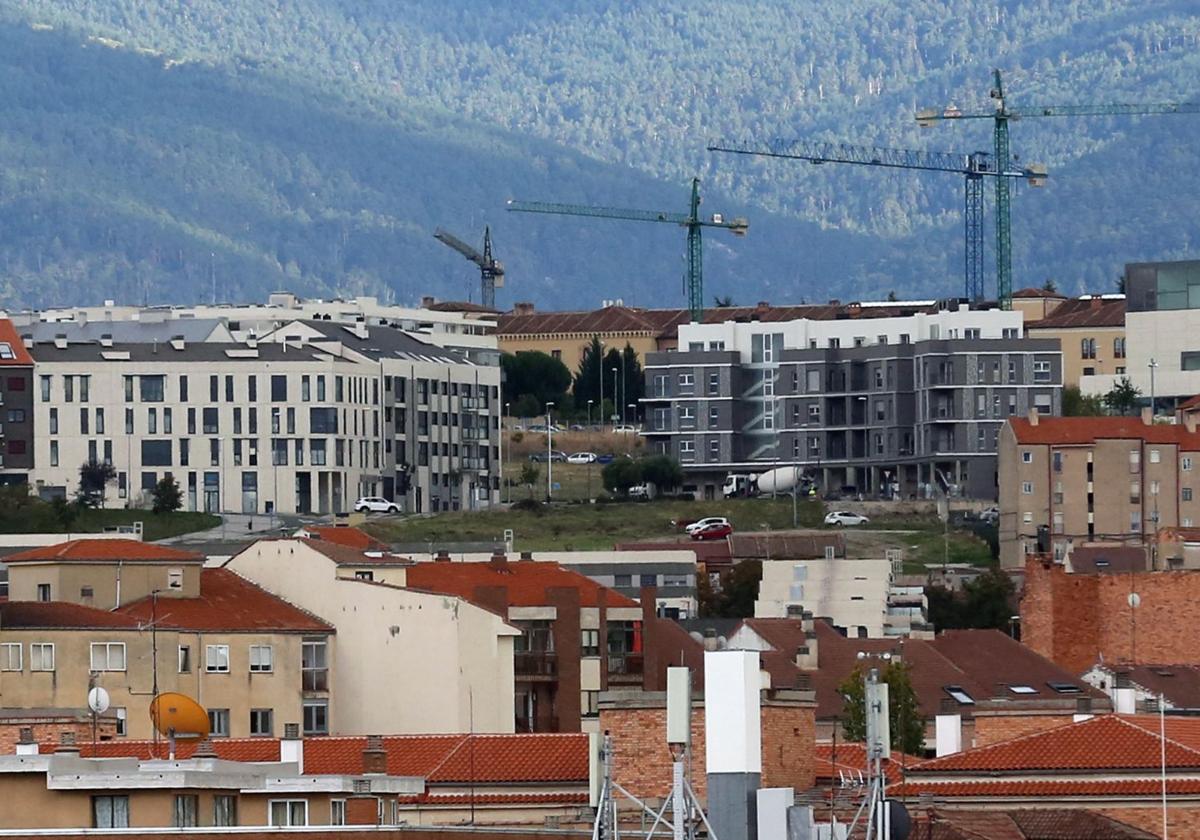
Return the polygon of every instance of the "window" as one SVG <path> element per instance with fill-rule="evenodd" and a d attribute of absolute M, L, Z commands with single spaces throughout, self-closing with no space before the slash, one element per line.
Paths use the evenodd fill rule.
<path fill-rule="evenodd" d="M 164 383 L 165 377 L 161 375 L 143 375 L 139 377 L 139 388 L 141 401 L 146 402 L 160 402 L 164 401 Z"/>
<path fill-rule="evenodd" d="M 356 579 L 366 581 L 373 581 L 374 579 L 373 571 L 369 570 L 355 570 L 354 576 Z"/>
<path fill-rule="evenodd" d="M 681 391 L 691 391 L 694 387 L 694 375 L 691 373 L 682 373 L 678 375 L 679 387 Z"/>
<path fill-rule="evenodd" d="M 204 434 L 211 435 L 219 434 L 219 413 L 217 408 L 213 407 L 205 407 L 202 412 L 202 429 Z"/>
<path fill-rule="evenodd" d="M 269 826 L 276 827 L 307 826 L 307 800 L 270 800 L 269 805 Z"/>
<path fill-rule="evenodd" d="M 251 736 L 258 736 L 271 737 L 273 734 L 273 709 L 250 709 L 250 724 L 249 728 Z"/>
<path fill-rule="evenodd" d="M 1154 464 L 1160 463 L 1160 450 L 1156 449 L 1151 449 L 1149 453 L 1149 462 Z"/>
<path fill-rule="evenodd" d="M 599 656 L 599 629 L 583 629 L 581 632 L 581 656 Z"/>
<path fill-rule="evenodd" d="M 181 644 L 178 648 L 178 673 L 191 673 L 191 667 L 190 646 Z"/>
<path fill-rule="evenodd" d="M 170 440 L 141 440 L 141 461 L 143 466 L 172 466 L 172 446 Z"/>
<path fill-rule="evenodd" d="M 216 794 L 213 798 L 214 811 L 213 820 L 213 825 L 217 827 L 231 827 L 237 825 L 237 797 L 229 794 Z"/>
<path fill-rule="evenodd" d="M 250 659 L 250 663 L 249 668 L 251 672 L 271 672 L 273 668 L 272 646 L 268 645 L 251 645 L 249 649 Z"/>
<path fill-rule="evenodd" d="M 710 372 L 708 375 L 708 395 L 715 395 L 719 394 L 720 388 L 720 377 L 719 372 Z"/>
<path fill-rule="evenodd" d="M 632 576 L 629 574 L 614 574 L 614 586 L 618 588 L 627 588 L 632 586 Z"/>
<path fill-rule="evenodd" d="M 346 825 L 346 800 L 342 799 L 334 799 L 330 801 L 331 812 L 330 810 L 330 825 Z"/>
<path fill-rule="evenodd" d="M 122 672 L 126 670 L 126 647 L 124 642 L 102 642 L 90 644 L 90 670 L 95 672 L 112 671 Z"/>
<path fill-rule="evenodd" d="M 19 672 L 23 670 L 22 657 L 23 648 L 21 643 L 4 643 L 0 645 L 0 671 L 12 671 Z"/>
<path fill-rule="evenodd" d="M 974 705 L 975 701 L 961 686 L 955 685 L 948 685 L 943 688 L 947 694 L 961 705 Z"/>
<path fill-rule="evenodd" d="M 287 402 L 287 379 L 286 375 L 271 375 L 271 398 L 272 402 Z"/>
<path fill-rule="evenodd" d="M 50 466 L 55 467 L 59 466 L 59 448 L 58 441 L 52 441 L 49 442 L 49 450 Z"/>
<path fill-rule="evenodd" d="M 1081 340 L 1081 357 L 1084 359 L 1096 359 L 1096 343 L 1095 339 L 1085 338 Z"/>
<path fill-rule="evenodd" d="M 310 441 L 310 464 L 314 466 L 322 466 L 326 465 L 326 441 L 322 439 Z"/>
<path fill-rule="evenodd" d="M 808 422 L 811 424 L 820 424 L 820 405 L 815 403 L 808 406 Z"/>
<path fill-rule="evenodd" d="M 210 466 L 219 466 L 220 460 L 221 440 L 218 438 L 212 438 L 210 441 Z"/>
<path fill-rule="evenodd" d="M 40 387 L 41 399 L 44 403 L 50 401 L 51 397 L 51 385 L 52 377 L 49 375 L 40 375 Z"/>
<path fill-rule="evenodd" d="M 1184 456 L 1181 460 L 1181 469 L 1184 471 L 1191 471 L 1192 467 L 1192 458 L 1189 456 Z"/>
<path fill-rule="evenodd" d="M 1041 383 L 1047 383 L 1051 381 L 1051 363 L 1048 361 L 1034 361 L 1034 382 Z"/>
<path fill-rule="evenodd" d="M 1022 482 L 1022 495 L 1033 495 L 1033 486 L 1032 482 Z"/>
<path fill-rule="evenodd" d="M 679 410 L 679 422 L 681 427 L 693 427 L 695 424 L 695 406 L 691 405 L 680 405 Z"/>
<path fill-rule="evenodd" d="M 327 646 L 325 640 L 305 640 L 302 644 L 302 691 L 328 691 L 328 686 Z"/>
<path fill-rule="evenodd" d="M 1030 451 L 1022 451 L 1022 462 L 1026 464 L 1031 464 L 1033 461 L 1033 453 Z"/>
<path fill-rule="evenodd" d="M 20 423 L 25 421 L 25 411 L 22 409 L 10 409 L 7 413 L 7 421 L 10 423 Z"/>
<path fill-rule="evenodd" d="M 720 440 L 717 438 L 712 438 L 709 442 L 709 455 L 714 460 L 719 460 L 720 454 Z"/>
<path fill-rule="evenodd" d="M 1038 693 L 1036 689 L 1028 685 L 1010 685 L 1009 689 L 1012 693 L 1020 695 L 1032 695 Z"/>
<path fill-rule="evenodd" d="M 47 583 L 39 583 L 37 586 L 37 600 L 40 602 L 48 602 L 52 600 L 52 593 L 51 584 Z"/>
<path fill-rule="evenodd" d="M 52 643 L 30 643 L 30 671 L 36 671 L 53 672 L 55 669 L 55 645 Z"/>
<path fill-rule="evenodd" d="M 1188 487 L 1184 487 L 1181 491 L 1181 496 L 1183 501 L 1193 501 L 1193 495 L 1192 488 Z"/>
<path fill-rule="evenodd" d="M 695 453 L 695 446 L 694 441 L 685 440 L 680 442 L 680 449 L 679 449 L 681 458 L 689 460 L 694 459 Z"/>
<path fill-rule="evenodd" d="M 303 735 L 328 735 L 328 702 L 324 700 L 304 700 L 303 705 Z"/>
<path fill-rule="evenodd" d="M 64 375 L 63 379 L 64 383 L 64 402 L 73 402 L 74 398 L 74 376 L 68 375 Z"/>
<path fill-rule="evenodd" d="M 198 825 L 198 794 L 175 794 L 171 826 L 177 828 L 194 827 Z"/>
<path fill-rule="evenodd" d="M 206 651 L 205 670 L 209 673 L 228 673 L 230 669 L 229 660 L 229 645 L 206 645 Z"/>
<path fill-rule="evenodd" d="M 129 797 L 124 795 L 116 796 L 92 796 L 93 828 L 129 828 Z"/>
<path fill-rule="evenodd" d="M 213 737 L 228 737 L 230 733 L 230 714 L 229 709 L 225 708 L 208 709 L 208 714 L 210 729 L 210 735 Z"/>
<path fill-rule="evenodd" d="M 116 727 L 115 734 L 119 736 L 123 736 L 127 735 L 127 707 L 114 707 L 116 715 Z"/>
<path fill-rule="evenodd" d="M 656 574 L 643 574 L 638 577 L 640 578 L 639 582 L 641 587 L 645 587 L 649 586 L 656 587 L 658 584 L 658 578 Z"/>
<path fill-rule="evenodd" d="M 96 408 L 95 413 L 95 428 L 96 434 L 102 435 L 105 434 L 105 417 L 103 408 Z"/>
<path fill-rule="evenodd" d="M 1125 358 L 1126 354 L 1126 339 L 1123 337 L 1114 338 L 1113 347 L 1113 354 L 1115 358 Z"/>
<path fill-rule="evenodd" d="M 591 690 L 585 690 L 581 692 L 581 716 L 587 718 L 597 718 L 599 713 L 598 704 L 599 691 Z"/>
<path fill-rule="evenodd" d="M 58 418 L 58 408 L 50 408 L 49 415 L 48 430 L 50 434 L 58 434 L 59 429 Z"/>
<path fill-rule="evenodd" d="M 179 375 L 178 382 L 179 400 L 186 403 L 189 399 L 188 386 L 188 375 Z"/>

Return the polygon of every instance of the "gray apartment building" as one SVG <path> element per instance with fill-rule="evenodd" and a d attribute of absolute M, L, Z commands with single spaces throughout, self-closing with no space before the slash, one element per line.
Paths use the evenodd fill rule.
<path fill-rule="evenodd" d="M 698 334 L 679 344 L 687 350 L 647 356 L 646 436 L 652 449 L 678 458 L 684 467 L 687 487 L 703 497 L 716 496 L 729 473 L 759 474 L 775 468 L 798 467 L 825 492 L 842 492 L 874 497 L 919 495 L 947 491 L 975 498 L 996 499 L 996 455 L 1000 428 L 1006 418 L 1029 412 L 1056 413 L 1061 409 L 1062 361 L 1057 340 L 1019 338 L 1019 313 L 963 309 L 946 310 L 939 325 L 929 316 L 802 324 L 747 323 L 682 327 Z M 702 335 L 710 326 L 727 327 L 725 339 Z"/>

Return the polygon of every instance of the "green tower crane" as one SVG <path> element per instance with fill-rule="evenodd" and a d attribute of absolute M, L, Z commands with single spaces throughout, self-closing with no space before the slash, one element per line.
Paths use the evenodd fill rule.
<path fill-rule="evenodd" d="M 982 185 L 984 177 L 1024 179 L 1034 186 L 1042 186 L 1047 176 L 1045 167 L 1036 166 L 999 170 L 986 152 L 977 152 L 969 154 L 898 149 L 798 140 L 775 140 L 762 145 L 758 144 L 722 141 L 708 146 L 708 150 L 748 155 L 804 160 L 816 164 L 835 163 L 960 174 L 964 176 L 965 278 L 965 296 L 971 300 L 982 300 L 985 293 L 983 262 L 983 208 Z"/>
<path fill-rule="evenodd" d="M 1005 172 L 1010 166 L 1009 137 L 1009 121 L 1030 117 L 1066 117 L 1189 114 L 1200 114 L 1200 103 L 1114 104 L 1059 105 L 1012 108 L 1007 103 L 1000 69 L 993 70 L 994 83 L 989 95 L 994 101 L 994 112 L 965 113 L 953 106 L 940 109 L 923 109 L 916 114 L 916 121 L 923 127 L 929 127 L 940 121 L 964 119 L 992 119 L 994 123 L 994 157 L 997 168 Z M 997 177 L 994 182 L 996 211 L 996 223 L 997 297 L 1002 308 L 1010 310 L 1012 295 L 1011 242 L 1011 208 L 1010 179 Z"/>
<path fill-rule="evenodd" d="M 685 214 L 656 211 L 539 202 L 508 200 L 507 207 L 508 211 L 591 217 L 674 224 L 687 228 L 688 269 L 687 274 L 688 306 L 692 322 L 700 322 L 703 314 L 702 245 L 701 232 L 703 228 L 724 228 L 739 236 L 746 234 L 749 224 L 745 218 L 726 219 L 720 214 L 712 214 L 707 220 L 699 216 L 700 195 L 698 179 L 693 179 L 689 212 Z"/>

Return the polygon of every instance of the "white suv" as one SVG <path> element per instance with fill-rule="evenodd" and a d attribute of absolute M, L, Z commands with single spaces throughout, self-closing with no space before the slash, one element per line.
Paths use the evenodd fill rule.
<path fill-rule="evenodd" d="M 728 520 L 724 517 L 707 517 L 701 519 L 686 526 L 684 532 L 690 535 L 711 525 L 720 524 L 725 525 L 729 524 Z"/>
<path fill-rule="evenodd" d="M 354 507 L 354 512 L 399 513 L 399 507 L 394 503 L 382 497 L 363 497 L 356 501 Z"/>

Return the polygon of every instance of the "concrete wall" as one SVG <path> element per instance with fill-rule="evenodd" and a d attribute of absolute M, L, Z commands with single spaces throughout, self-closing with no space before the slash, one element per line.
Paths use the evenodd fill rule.
<path fill-rule="evenodd" d="M 763 562 L 763 575 L 755 605 L 755 618 L 786 618 L 788 605 L 799 605 L 814 615 L 831 618 L 835 625 L 848 628 L 851 636 L 856 635 L 856 628 L 865 628 L 869 638 L 883 637 L 891 582 L 891 564 L 886 559 L 855 559 L 839 558 L 831 561 L 823 559 Z"/>

